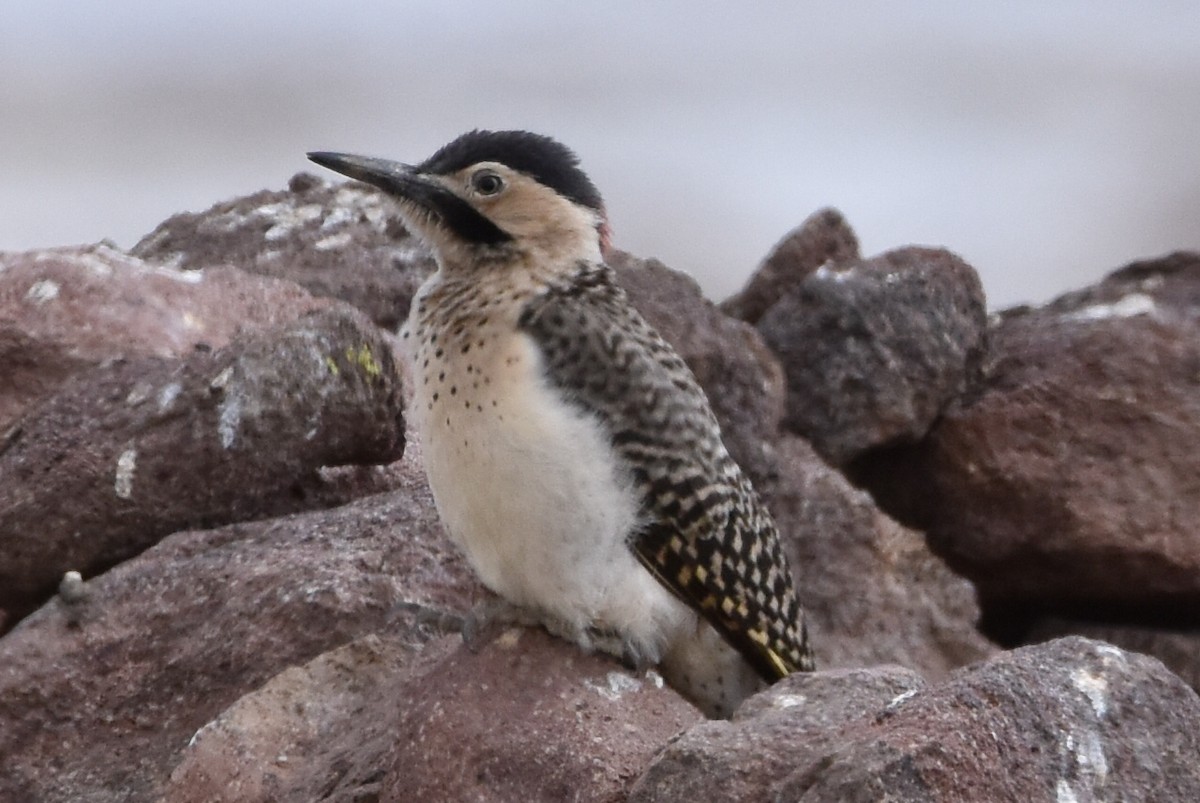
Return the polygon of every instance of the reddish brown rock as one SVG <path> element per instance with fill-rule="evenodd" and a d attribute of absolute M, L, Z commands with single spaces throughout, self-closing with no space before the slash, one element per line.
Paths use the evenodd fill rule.
<path fill-rule="evenodd" d="M 141 551 L 165 535 L 190 526 L 210 526 L 302 509 L 322 500 L 306 498 L 305 486 L 317 486 L 317 468 L 340 463 L 391 463 L 402 454 L 404 442 L 400 379 L 387 341 L 375 326 L 351 309 L 316 312 L 284 328 L 239 341 L 217 352 L 198 350 L 181 362 L 150 357 L 121 361 L 77 376 L 12 430 L 0 448 L 0 606 L 22 613 L 49 593 L 68 569 L 89 576 Z"/>
<path fill-rule="evenodd" d="M 310 800 L 350 801 L 469 800 L 624 800 L 630 782 L 641 774 L 665 741 L 702 718 L 696 710 L 654 680 L 655 675 L 637 676 L 607 658 L 585 654 L 537 629 L 512 629 L 476 653 L 465 650 L 456 636 L 421 645 L 395 636 L 370 636 L 285 671 L 232 705 L 198 732 L 184 751 L 163 799 L 174 803 L 235 798 L 239 801 Z"/>
<path fill-rule="evenodd" d="M 332 510 L 172 535 L 147 551 L 87 583 L 83 601 L 68 606 L 57 600 L 32 614 L 0 640 L 0 800 L 97 801 L 157 800 L 196 731 L 246 694 L 286 668 L 383 628 L 415 644 L 431 635 L 407 610 L 409 602 L 450 610 L 465 610 L 479 591 L 468 570 L 442 536 L 430 495 L 419 468 L 411 466 L 396 493 L 375 496 Z"/>
<path fill-rule="evenodd" d="M 925 687 L 925 681 L 912 670 L 887 666 L 865 669 L 823 671 L 792 675 L 743 704 L 731 721 L 710 721 L 695 726 L 667 745 L 630 792 L 629 803 L 775 800 L 774 791 L 795 768 L 811 765 L 832 752 L 842 731 L 854 724 L 868 722 L 892 702 Z"/>
<path fill-rule="evenodd" d="M 1200 794 L 1200 697 L 1155 660 L 1086 639 L 1072 638 L 1009 652 L 958 671 L 942 683 L 926 686 L 911 673 L 892 668 L 793 676 L 745 705 L 732 722 L 711 722 L 696 726 L 666 748 L 635 787 L 631 800 L 675 801 L 800 800 L 827 803 L 886 800 L 909 801 L 1056 800 L 1191 801 Z"/>
<path fill-rule="evenodd" d="M 756 324 L 768 345 L 779 357 L 786 375 L 788 390 L 785 426 L 809 440 L 823 456 L 839 466 L 871 448 L 921 439 L 946 405 L 965 391 L 976 379 L 984 352 L 986 322 L 985 301 L 980 281 L 972 268 L 950 252 L 938 249 L 904 248 L 858 263 L 821 267 L 770 308 Z"/>
<path fill-rule="evenodd" d="M 837 265 L 859 261 L 859 245 L 855 234 L 840 212 L 832 208 L 824 208 L 814 213 L 777 243 L 740 292 L 723 302 L 720 307 L 727 314 L 755 325 L 767 310 L 796 287 L 813 271 L 826 264 Z"/>
<path fill-rule="evenodd" d="M 775 474 L 771 449 L 783 409 L 784 386 L 781 368 L 754 328 L 724 315 L 706 299 L 693 279 L 654 260 L 642 260 L 622 252 L 615 252 L 608 258 L 635 307 L 676 350 L 687 363 L 704 390 L 721 425 L 726 447 L 760 490 L 767 490 Z"/>
<path fill-rule="evenodd" d="M 950 680 L 894 702 L 873 721 L 852 726 L 824 760 L 799 769 L 778 788 L 779 799 L 823 802 L 870 801 L 1058 800 L 1188 801 L 1200 798 L 1200 697 L 1157 661 L 1098 642 L 1072 638 L 1016 650 L 955 674 Z"/>
<path fill-rule="evenodd" d="M 284 800 L 320 800 L 335 803 L 379 799 L 385 766 L 398 745 L 396 734 L 398 714 L 405 706 L 405 683 L 454 650 L 459 640 L 450 636 L 428 643 L 410 637 L 372 634 L 319 656 L 304 665 L 288 668 L 240 699 L 199 730 L 186 746 L 161 799 L 166 803 L 205 803 L 224 800 L 269 803 Z"/>
<path fill-rule="evenodd" d="M 460 648 L 405 689 L 400 717 L 394 733 L 395 752 L 382 785 L 381 800 L 554 800 L 619 801 L 665 742 L 684 728 L 703 719 L 696 709 L 655 680 L 655 674 L 636 676 L 607 657 L 588 654 L 539 630 L 512 628 L 475 655 Z"/>
<path fill-rule="evenodd" d="M 317 296 L 339 298 L 365 311 L 378 325 L 394 330 L 407 315 L 410 301 L 420 283 L 435 267 L 429 251 L 406 231 L 391 200 L 382 192 L 361 183 L 330 184 L 304 172 L 292 178 L 286 191 L 266 191 L 220 203 L 201 213 L 182 213 L 169 218 L 134 246 L 131 253 L 147 260 L 191 271 L 229 263 L 248 272 L 293 281 Z"/>
<path fill-rule="evenodd" d="M 1128 651 L 1149 655 L 1159 660 L 1195 690 L 1200 692 L 1200 629 L 1171 629 L 1149 623 L 1143 625 L 1079 621 L 1048 617 L 1035 623 L 1022 638 L 1028 643 L 1035 643 L 1069 635 L 1077 635 L 1110 643 Z"/>
<path fill-rule="evenodd" d="M 292 283 L 253 276 L 225 266 L 201 272 L 186 272 L 150 264 L 104 245 L 23 252 L 0 252 L 0 375 L 10 380 L 0 384 L 0 432 L 4 431 L 35 400 L 49 395 L 77 372 L 119 357 L 155 356 L 164 358 L 184 356 L 200 343 L 217 349 L 226 345 L 239 333 L 281 325 L 309 311 L 330 306 Z"/>
<path fill-rule="evenodd" d="M 1196 625 L 1200 608 L 1200 544 L 1195 535 L 1200 516 L 1200 254 L 1178 254 L 1163 260 L 1132 265 L 1088 290 L 1065 297 L 1041 309 L 1018 311 L 1000 317 L 991 331 L 992 352 L 982 391 L 953 405 L 923 443 L 880 457 L 861 467 L 860 478 L 889 510 L 927 530 L 935 548 L 975 582 L 991 611 L 1055 612 L 1096 620 L 1109 616 Z"/>
<path fill-rule="evenodd" d="M 901 664 L 936 679 L 956 667 L 988 657 L 995 649 L 976 629 L 980 611 L 971 584 L 948 569 L 929 549 L 922 535 L 903 527 L 882 513 L 867 494 L 851 486 L 841 474 L 820 459 L 806 442 L 788 435 L 779 442 L 779 486 L 768 502 L 784 537 L 787 553 L 797 577 L 798 592 L 807 612 L 818 668 L 853 667 L 888 663 Z"/>

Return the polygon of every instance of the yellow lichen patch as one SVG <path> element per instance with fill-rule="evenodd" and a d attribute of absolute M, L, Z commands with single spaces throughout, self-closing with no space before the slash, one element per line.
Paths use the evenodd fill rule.
<path fill-rule="evenodd" d="M 324 359 L 325 364 L 330 373 L 335 376 L 339 374 L 340 372 L 336 362 L 333 357 L 327 355 Z"/>
<path fill-rule="evenodd" d="M 362 344 L 357 348 L 351 347 L 347 349 L 346 354 L 347 358 L 353 363 L 358 364 L 369 377 L 374 378 L 381 376 L 383 368 L 367 344 Z"/>

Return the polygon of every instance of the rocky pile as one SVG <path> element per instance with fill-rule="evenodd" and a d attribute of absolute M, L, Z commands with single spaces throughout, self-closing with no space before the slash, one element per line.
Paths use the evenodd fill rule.
<path fill-rule="evenodd" d="M 0 800 L 788 800 L 1200 800 L 1200 675 L 1196 607 L 1200 581 L 1194 525 L 1200 509 L 1200 256 L 1185 254 L 1134 266 L 1043 308 L 987 316 L 978 278 L 963 260 L 941 249 L 905 248 L 863 260 L 852 230 L 836 211 L 820 211 L 782 241 L 741 294 L 716 308 L 685 275 L 620 253 L 612 260 L 636 304 L 686 358 L 712 400 L 732 452 L 749 471 L 780 523 L 810 619 L 820 672 L 789 678 L 747 702 L 729 722 L 707 722 L 652 671 L 640 674 L 535 630 L 511 629 L 475 653 L 464 648 L 452 625 L 484 593 L 442 533 L 421 466 L 420 445 L 404 438 L 403 370 L 390 333 L 433 264 L 380 195 L 359 185 L 330 185 L 302 173 L 282 192 L 265 192 L 167 220 L 127 254 L 108 245 L 0 255 L 0 376 L 0 494 Z"/>

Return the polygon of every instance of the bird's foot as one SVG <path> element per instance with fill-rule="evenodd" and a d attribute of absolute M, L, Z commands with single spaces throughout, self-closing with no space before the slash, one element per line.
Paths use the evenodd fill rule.
<path fill-rule="evenodd" d="M 408 613 L 413 614 L 415 624 L 424 627 L 430 627 L 444 633 L 462 633 L 466 617 L 461 614 L 423 603 L 405 600 L 397 603 L 393 606 L 392 613 L 393 617 L 398 613 Z"/>
<path fill-rule="evenodd" d="M 513 604 L 499 597 L 494 597 L 480 602 L 463 618 L 461 632 L 465 646 L 472 652 L 477 652 L 493 640 L 504 630 L 512 626 L 535 626 L 542 624 L 542 620 L 529 610 Z"/>

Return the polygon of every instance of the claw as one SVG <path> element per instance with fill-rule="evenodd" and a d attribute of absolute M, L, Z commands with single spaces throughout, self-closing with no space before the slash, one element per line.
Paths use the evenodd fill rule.
<path fill-rule="evenodd" d="M 506 628 L 512 626 L 537 626 L 542 622 L 529 610 L 517 606 L 499 597 L 495 597 L 479 603 L 463 618 L 461 632 L 465 646 L 473 653 L 478 652 L 500 634 Z"/>

